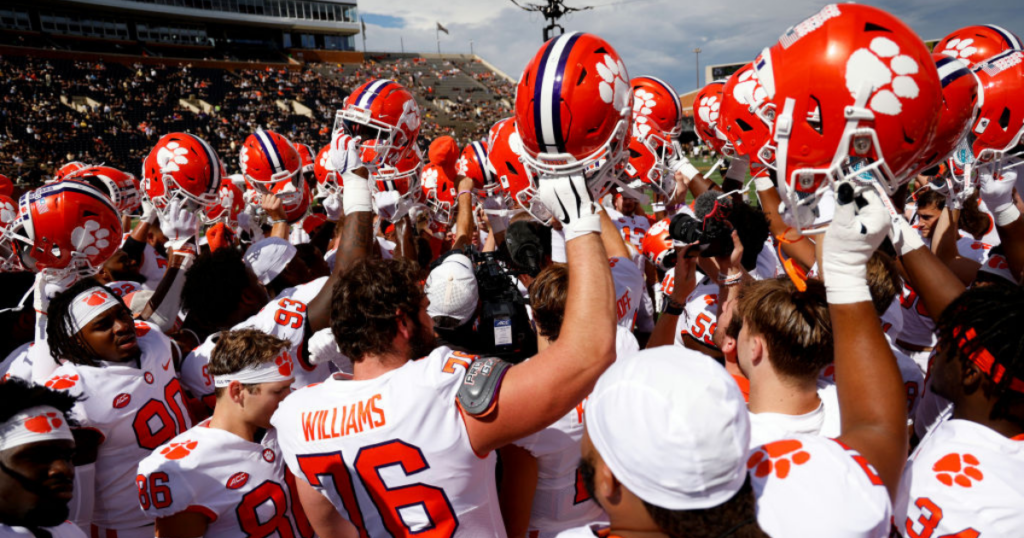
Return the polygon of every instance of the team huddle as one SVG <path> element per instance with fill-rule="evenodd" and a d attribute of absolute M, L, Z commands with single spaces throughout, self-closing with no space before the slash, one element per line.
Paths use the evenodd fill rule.
<path fill-rule="evenodd" d="M 836 3 L 796 25 L 730 77 L 704 86 L 692 102 L 696 136 L 718 159 L 710 170 L 698 170 L 682 149 L 684 110 L 675 89 L 654 77 L 632 77 L 611 44 L 590 33 L 568 33 L 546 42 L 522 71 L 513 114 L 462 148 L 448 135 L 421 144 L 417 98 L 399 82 L 380 79 L 362 83 L 336 113 L 331 141 L 318 151 L 261 128 L 244 139 L 237 161 L 223 160 L 206 141 L 188 132 L 163 135 L 142 163 L 141 177 L 101 164 L 69 162 L 48 183 L 13 200 L 11 184 L 0 182 L 0 295 L 15 305 L 0 312 L 0 536 L 124 538 L 275 537 L 833 537 L 1016 537 L 1024 524 L 1024 226 L 1016 169 L 1024 160 L 1024 47 L 1017 35 L 993 25 L 963 27 L 929 49 L 907 25 L 879 8 Z"/>

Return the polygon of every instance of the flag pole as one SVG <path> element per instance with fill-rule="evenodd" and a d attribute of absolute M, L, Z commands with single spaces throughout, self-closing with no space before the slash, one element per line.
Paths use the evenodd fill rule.
<path fill-rule="evenodd" d="M 437 52 L 440 57 L 441 52 L 440 45 L 440 37 L 439 39 L 440 27 L 438 23 L 438 27 L 435 30 L 436 35 L 437 47 Z"/>

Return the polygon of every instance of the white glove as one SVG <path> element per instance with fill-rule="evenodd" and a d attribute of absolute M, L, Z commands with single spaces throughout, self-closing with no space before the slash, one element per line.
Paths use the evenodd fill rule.
<path fill-rule="evenodd" d="M 891 227 L 888 211 L 874 189 L 864 189 L 853 201 L 854 186 L 849 182 L 843 182 L 837 188 L 835 215 L 824 237 L 822 261 L 828 302 L 832 304 L 845 304 L 872 301 L 867 280 L 867 264 L 871 256 L 887 235 Z"/>
<path fill-rule="evenodd" d="M 998 177 L 994 175 L 993 170 L 994 165 L 990 164 L 979 170 L 981 198 L 992 212 L 997 226 L 1006 226 L 1017 220 L 1020 216 L 1020 212 L 1016 207 L 1013 201 L 1012 192 L 1017 180 L 1017 170 L 1005 170 Z"/>
<path fill-rule="evenodd" d="M 766 172 L 755 175 L 753 179 L 755 184 L 755 188 L 757 192 L 763 192 L 775 187 L 775 185 L 770 176 Z"/>
<path fill-rule="evenodd" d="M 894 233 L 889 237 L 896 237 L 897 239 L 893 241 L 894 246 L 901 256 L 905 256 L 911 252 L 925 246 L 920 234 L 901 216 L 898 220 L 898 225 L 900 228 L 899 233 Z"/>
<path fill-rule="evenodd" d="M 297 245 L 311 242 L 310 241 L 310 237 L 306 231 L 304 230 L 302 226 L 292 226 L 289 235 L 289 242 L 293 245 Z"/>
<path fill-rule="evenodd" d="M 337 222 L 343 214 L 342 197 L 339 193 L 332 193 L 324 198 L 322 205 L 323 205 L 328 221 L 333 222 Z"/>
<path fill-rule="evenodd" d="M 254 243 L 263 239 L 264 238 L 261 226 L 259 224 L 259 219 L 249 211 L 254 206 L 249 206 L 246 210 L 238 215 L 238 229 L 239 233 L 246 232 L 249 236 L 251 242 Z"/>
<path fill-rule="evenodd" d="M 151 225 L 157 221 L 158 215 L 154 204 L 150 201 L 148 197 L 144 197 L 141 203 L 142 213 L 140 217 L 141 221 Z"/>
<path fill-rule="evenodd" d="M 408 206 L 401 209 L 401 215 L 400 213 L 399 203 L 400 193 L 393 191 L 379 191 L 373 194 L 373 202 L 378 214 L 382 219 L 393 222 L 405 215 L 408 211 Z"/>
<path fill-rule="evenodd" d="M 342 372 L 348 374 L 352 374 L 352 365 L 351 360 L 340 351 L 331 329 L 323 329 L 313 334 L 308 341 L 309 361 L 311 364 L 316 365 L 331 361 Z"/>
<path fill-rule="evenodd" d="M 199 223 L 197 213 L 184 207 L 180 201 L 174 200 L 169 204 L 165 213 L 160 215 L 161 229 L 168 239 L 167 248 L 174 250 L 180 248 L 198 234 Z"/>
<path fill-rule="evenodd" d="M 345 216 L 351 215 L 356 212 L 372 212 L 372 201 L 369 184 L 368 180 L 357 175 L 351 172 L 346 172 L 342 175 L 345 187 L 345 193 L 342 199 Z"/>
<path fill-rule="evenodd" d="M 688 181 L 692 180 L 695 176 L 701 173 L 690 162 L 686 156 L 679 154 L 677 159 L 669 165 L 674 175 L 677 172 L 682 173 Z"/>
<path fill-rule="evenodd" d="M 593 201 L 585 180 L 581 175 L 568 176 L 570 177 L 544 178 L 538 180 L 538 198 L 551 213 L 556 218 L 562 223 L 567 242 L 578 237 L 591 233 L 601 234 L 601 223 L 596 204 Z"/>
<path fill-rule="evenodd" d="M 50 300 L 57 295 L 73 286 L 79 279 L 78 272 L 72 271 L 59 279 L 52 274 L 45 272 L 37 273 L 35 277 L 33 296 L 33 306 L 36 311 L 42 314 L 46 314 Z"/>
<path fill-rule="evenodd" d="M 332 140 L 329 152 L 329 157 L 334 168 L 339 174 L 351 171 L 363 166 L 360 156 L 360 139 L 356 138 L 344 133 L 343 131 L 339 131 Z"/>

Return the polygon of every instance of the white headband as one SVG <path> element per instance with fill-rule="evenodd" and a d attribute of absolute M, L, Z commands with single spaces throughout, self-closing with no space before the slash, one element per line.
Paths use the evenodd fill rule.
<path fill-rule="evenodd" d="M 71 303 L 70 312 L 72 323 L 72 328 L 76 334 L 91 321 L 110 308 L 114 306 L 118 306 L 119 302 L 113 294 L 98 286 L 89 289 L 79 294 Z"/>
<path fill-rule="evenodd" d="M 284 350 L 274 360 L 247 366 L 238 372 L 214 376 L 214 386 L 220 388 L 229 386 L 232 381 L 238 381 L 244 384 L 254 384 L 285 381 L 293 378 L 293 360 L 288 350 Z"/>
<path fill-rule="evenodd" d="M 0 425 L 0 451 L 1 451 L 27 444 L 56 440 L 74 440 L 73 436 L 63 413 L 55 408 L 48 406 L 36 406 L 24 410 L 16 414 Z"/>

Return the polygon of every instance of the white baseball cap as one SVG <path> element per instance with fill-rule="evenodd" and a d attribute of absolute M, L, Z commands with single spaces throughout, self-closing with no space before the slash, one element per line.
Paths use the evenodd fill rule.
<path fill-rule="evenodd" d="M 430 303 L 427 309 L 428 315 L 433 318 L 443 316 L 456 318 L 461 326 L 470 320 L 476 311 L 478 300 L 478 286 L 473 270 L 472 262 L 467 256 L 460 254 L 454 254 L 445 258 L 443 262 L 432 270 L 426 281 L 425 292 Z"/>
<path fill-rule="evenodd" d="M 746 478 L 745 465 L 750 434 L 748 412 L 739 388 L 723 367 L 704 354 L 675 346 L 665 346 L 642 351 L 626 360 L 619 360 L 602 375 L 589 398 L 585 416 L 587 432 L 596 449 L 617 479 L 645 502 L 670 510 L 704 509 L 720 505 L 733 497 L 743 485 Z"/>
<path fill-rule="evenodd" d="M 261 284 L 266 285 L 277 277 L 294 257 L 297 251 L 296 247 L 284 239 L 277 237 L 269 237 L 252 244 L 244 255 L 244 261 L 252 270 Z"/>

